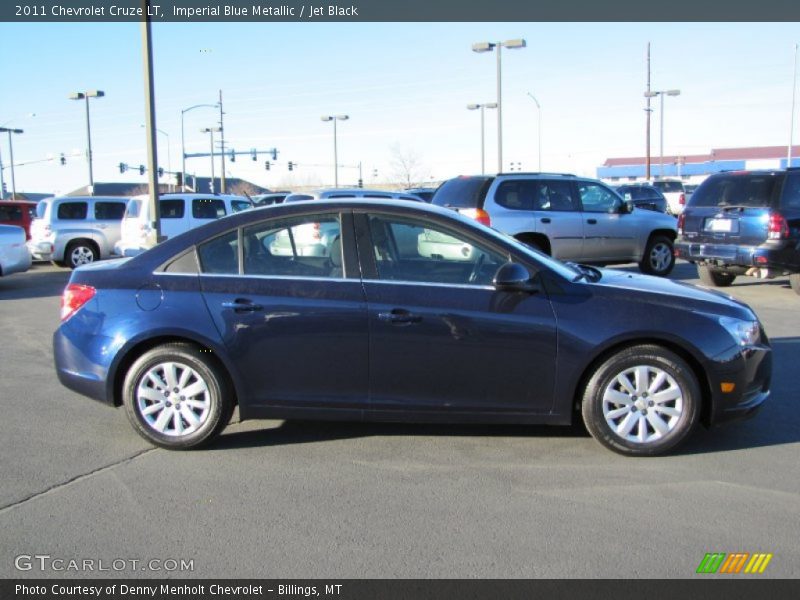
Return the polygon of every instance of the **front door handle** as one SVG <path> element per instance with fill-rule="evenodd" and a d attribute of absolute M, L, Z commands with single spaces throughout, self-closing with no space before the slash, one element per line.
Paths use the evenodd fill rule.
<path fill-rule="evenodd" d="M 545 218 L 541 218 L 541 222 L 547 224 L 551 223 L 551 219 L 547 217 L 543 217 Z"/>
<path fill-rule="evenodd" d="M 381 312 L 377 315 L 379 320 L 391 323 L 400 324 L 408 324 L 422 322 L 422 316 L 410 312 L 403 309 L 394 309 L 390 312 Z"/>
<path fill-rule="evenodd" d="M 587 223 L 591 225 L 597 224 L 597 220 L 595 219 L 589 219 L 588 218 Z"/>
<path fill-rule="evenodd" d="M 221 307 L 225 308 L 232 309 L 236 312 L 253 312 L 263 310 L 263 305 L 255 304 L 251 301 L 247 299 L 238 298 L 233 301 L 223 302 Z"/>

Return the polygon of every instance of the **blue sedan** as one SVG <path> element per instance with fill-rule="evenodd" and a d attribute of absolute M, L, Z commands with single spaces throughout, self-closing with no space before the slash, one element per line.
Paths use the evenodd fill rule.
<path fill-rule="evenodd" d="M 698 423 L 709 425 L 753 414 L 769 396 L 772 350 L 754 311 L 728 296 L 683 283 L 624 272 L 562 263 L 450 210 L 410 202 L 361 200 L 290 203 L 236 214 L 179 235 L 134 258 L 97 263 L 75 270 L 62 298 L 61 325 L 54 335 L 54 354 L 59 381 L 74 391 L 125 410 L 134 429 L 154 445 L 172 449 L 192 448 L 211 441 L 226 426 L 237 404 L 242 419 L 263 418 L 438 422 L 476 422 L 567 425 L 581 419 L 598 442 L 621 454 L 645 456 L 665 453 L 684 441 Z"/>

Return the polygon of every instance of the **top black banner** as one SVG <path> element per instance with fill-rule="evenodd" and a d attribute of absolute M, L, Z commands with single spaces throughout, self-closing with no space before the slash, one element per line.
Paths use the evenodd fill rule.
<path fill-rule="evenodd" d="M 667 2 L 644 2 L 640 0 L 414 0 L 359 0 L 335 2 L 327 0 L 57 0 L 4 0 L 0 6 L 0 22 L 133 22 L 148 18 L 153 22 L 304 22 L 507 22 L 526 21 L 534 22 L 577 21 L 619 22 L 728 21 L 779 22 L 800 21 L 800 3 L 796 0 L 713 0 L 671 0 Z"/>

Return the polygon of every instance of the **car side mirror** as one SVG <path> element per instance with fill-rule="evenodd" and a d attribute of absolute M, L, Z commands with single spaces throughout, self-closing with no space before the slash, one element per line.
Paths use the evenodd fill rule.
<path fill-rule="evenodd" d="M 508 262 L 499 267 L 493 279 L 493 285 L 498 291 L 517 292 L 537 293 L 542 290 L 540 284 L 534 281 L 527 268 L 518 263 Z"/>
<path fill-rule="evenodd" d="M 619 214 L 629 214 L 633 212 L 635 207 L 633 200 L 626 198 L 617 208 L 616 212 Z"/>

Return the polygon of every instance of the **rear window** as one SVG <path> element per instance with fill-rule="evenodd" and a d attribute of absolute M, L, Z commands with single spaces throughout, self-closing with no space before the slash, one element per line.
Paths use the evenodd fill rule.
<path fill-rule="evenodd" d="M 36 208 L 36 212 L 35 214 L 36 218 L 44 218 L 48 207 L 50 203 L 45 201 L 42 201 L 37 204 Z"/>
<path fill-rule="evenodd" d="M 668 193 L 683 192 L 684 190 L 682 182 L 674 181 L 655 181 L 652 185 L 663 192 Z"/>
<path fill-rule="evenodd" d="M 628 188 L 619 188 L 618 191 L 621 195 L 629 195 L 631 199 L 635 200 L 656 198 L 659 197 L 659 192 L 653 189 L 640 187 L 632 187 Z"/>
<path fill-rule="evenodd" d="M 140 213 L 142 204 L 141 200 L 130 200 L 127 205 L 125 213 L 125 216 L 131 218 L 138 218 Z"/>
<path fill-rule="evenodd" d="M 126 204 L 123 202 L 95 202 L 95 220 L 120 220 L 123 218 L 126 208 Z"/>
<path fill-rule="evenodd" d="M 86 219 L 88 210 L 88 204 L 85 202 L 63 202 L 58 206 L 57 215 L 57 219 L 62 220 L 81 220 Z"/>
<path fill-rule="evenodd" d="M 225 202 L 220 199 L 196 199 L 192 201 L 192 217 L 198 219 L 216 219 L 226 215 Z"/>
<path fill-rule="evenodd" d="M 779 189 L 776 185 L 781 179 L 773 174 L 731 174 L 729 175 L 708 178 L 691 196 L 688 205 L 694 207 L 733 206 L 756 207 L 767 207 L 771 205 L 773 197 Z"/>
<path fill-rule="evenodd" d="M 488 188 L 493 181 L 493 177 L 459 177 L 447 181 L 440 186 L 434 196 L 432 204 L 440 206 L 459 208 L 482 208 Z"/>
<path fill-rule="evenodd" d="M 787 209 L 795 209 L 800 210 L 800 171 L 794 171 L 787 174 L 786 180 L 784 186 L 782 201 L 782 208 Z"/>

